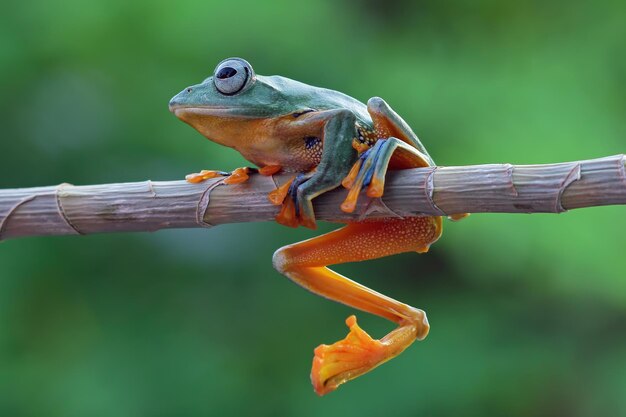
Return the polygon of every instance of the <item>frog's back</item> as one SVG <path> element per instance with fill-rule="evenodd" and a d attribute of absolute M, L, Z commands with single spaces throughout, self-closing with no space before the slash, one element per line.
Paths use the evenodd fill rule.
<path fill-rule="evenodd" d="M 257 76 L 260 80 L 283 94 L 283 98 L 294 105 L 298 105 L 306 104 L 310 109 L 320 110 L 346 109 L 353 112 L 359 122 L 367 125 L 371 125 L 372 121 L 365 104 L 358 100 L 348 95 L 334 90 L 313 86 L 281 76 Z M 283 92 L 289 92 L 287 95 Z"/>

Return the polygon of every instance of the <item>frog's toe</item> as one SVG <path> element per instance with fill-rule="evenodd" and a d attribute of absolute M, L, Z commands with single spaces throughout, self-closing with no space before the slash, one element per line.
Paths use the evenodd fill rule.
<path fill-rule="evenodd" d="M 228 176 L 229 174 L 228 172 L 211 170 L 203 170 L 198 173 L 194 173 L 186 175 L 185 180 L 190 183 L 199 183 L 209 179 L 214 178 L 220 176 Z"/>
<path fill-rule="evenodd" d="M 275 189 L 268 194 L 268 198 L 271 203 L 275 205 L 282 205 L 285 200 L 288 194 L 293 179 L 286 182 Z"/>
<path fill-rule="evenodd" d="M 363 152 L 348 174 L 342 182 L 342 185 L 349 190 L 348 194 L 341 206 L 342 211 L 349 213 L 353 212 L 358 201 L 358 198 L 362 190 L 367 189 L 367 195 L 370 197 L 378 197 L 382 196 L 384 188 L 384 176 L 386 172 L 386 165 L 381 170 L 378 166 L 378 160 L 385 150 L 386 139 L 379 139 L 373 147 Z M 383 181 L 379 180 L 382 176 Z"/>
<path fill-rule="evenodd" d="M 279 213 L 275 218 L 278 223 L 286 226 L 296 228 L 299 224 L 298 218 L 296 214 L 296 206 L 291 198 L 287 197 L 283 203 L 281 209 Z"/>
<path fill-rule="evenodd" d="M 317 229 L 316 219 L 314 212 L 313 207 L 310 201 L 301 195 L 299 195 L 297 199 L 298 207 L 298 211 L 299 223 L 303 226 L 313 230 Z"/>
<path fill-rule="evenodd" d="M 296 207 L 289 194 L 293 182 L 296 177 L 286 182 L 268 194 L 268 198 L 272 204 L 282 206 L 278 214 L 276 215 L 275 220 L 280 224 L 291 227 L 298 227 L 298 222 L 296 214 Z"/>
<path fill-rule="evenodd" d="M 226 179 L 224 180 L 224 184 L 239 184 L 245 182 L 249 179 L 249 173 L 251 169 L 247 167 L 242 167 L 236 169 L 230 173 Z"/>

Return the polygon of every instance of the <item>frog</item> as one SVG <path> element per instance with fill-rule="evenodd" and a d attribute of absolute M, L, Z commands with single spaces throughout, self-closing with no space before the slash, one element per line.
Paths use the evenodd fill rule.
<path fill-rule="evenodd" d="M 220 176 L 224 184 L 242 184 L 252 175 L 290 174 L 291 179 L 269 193 L 268 199 L 279 207 L 276 222 L 289 227 L 302 226 L 315 229 L 317 224 L 313 204 L 314 198 L 337 188 L 346 188 L 346 196 L 340 207 L 346 213 L 353 213 L 360 197 L 377 201 L 384 195 L 386 171 L 435 166 L 433 159 L 411 128 L 382 98 L 372 97 L 365 103 L 338 91 L 309 85 L 286 77 L 257 75 L 248 61 L 235 57 L 220 61 L 211 75 L 200 83 L 186 87 L 169 101 L 169 111 L 213 142 L 236 150 L 257 168 L 243 167 L 232 171 L 204 170 L 186 176 L 187 182 L 198 183 Z M 273 266 L 279 272 L 313 293 L 356 309 L 379 316 L 395 323 L 396 327 L 380 339 L 373 338 L 358 325 L 355 314 L 345 320 L 349 332 L 345 338 L 329 345 L 321 344 L 314 350 L 310 379 L 317 395 L 327 395 L 344 383 L 362 375 L 400 354 L 416 340 L 423 340 L 429 332 L 430 326 L 425 312 L 373 290 L 331 270 L 329 265 L 369 260 L 406 252 L 426 253 L 442 234 L 442 216 L 423 216 L 407 217 L 393 216 L 388 218 L 354 220 L 331 232 L 280 248 L 273 255 Z"/>

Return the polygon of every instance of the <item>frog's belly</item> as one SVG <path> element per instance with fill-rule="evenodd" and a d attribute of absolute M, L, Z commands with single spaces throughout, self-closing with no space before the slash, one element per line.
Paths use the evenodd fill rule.
<path fill-rule="evenodd" d="M 302 139 L 301 143 L 291 143 L 280 152 L 269 151 L 265 149 L 254 149 L 252 148 L 238 151 L 249 161 L 260 167 L 275 165 L 281 166 L 284 172 L 304 172 L 309 171 L 319 164 L 321 160 L 322 150 L 321 140 L 311 137 L 307 140 Z"/>

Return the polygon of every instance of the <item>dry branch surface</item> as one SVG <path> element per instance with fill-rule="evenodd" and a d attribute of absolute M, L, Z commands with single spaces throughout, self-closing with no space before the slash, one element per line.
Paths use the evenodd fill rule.
<path fill-rule="evenodd" d="M 285 174 L 271 177 L 254 175 L 244 184 L 224 186 L 221 179 L 213 179 L 200 184 L 190 184 L 184 181 L 155 181 L 79 186 L 64 184 L 54 186 L 0 190 L 0 240 L 24 236 L 82 234 L 127 231 L 153 231 L 166 228 L 182 228 L 205 227 L 227 223 L 273 220 L 279 209 L 268 201 L 267 194 L 292 176 Z M 341 213 L 339 207 L 347 191 L 339 188 L 315 199 L 316 218 L 328 221 L 343 222 L 365 218 L 495 212 L 506 213 L 557 213 L 577 208 L 626 203 L 626 156 L 622 154 L 598 159 L 543 165 L 521 165 L 499 164 L 422 168 L 388 173 L 384 198 L 372 200 L 362 195 L 354 214 Z"/>

